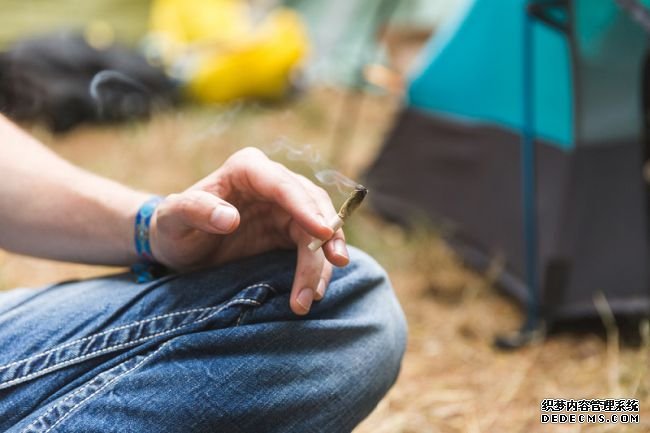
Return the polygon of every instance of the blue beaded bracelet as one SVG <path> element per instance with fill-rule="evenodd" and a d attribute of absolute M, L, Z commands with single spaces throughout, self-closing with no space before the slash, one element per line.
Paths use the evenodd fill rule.
<path fill-rule="evenodd" d="M 158 195 L 149 199 L 142 204 L 137 213 L 135 218 L 134 241 L 136 252 L 140 260 L 130 268 L 135 275 L 138 283 L 148 282 L 154 279 L 156 272 L 160 267 L 156 262 L 151 249 L 150 240 L 150 228 L 151 220 L 156 208 L 163 198 Z"/>

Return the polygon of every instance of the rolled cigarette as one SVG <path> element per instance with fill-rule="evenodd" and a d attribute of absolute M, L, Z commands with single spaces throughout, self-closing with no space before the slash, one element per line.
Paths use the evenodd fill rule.
<path fill-rule="evenodd" d="M 337 215 L 327 224 L 335 233 L 339 229 L 344 225 L 344 220 Z M 316 238 L 315 238 L 309 243 L 308 247 L 310 251 L 314 252 L 323 245 L 326 241 Z"/>
<path fill-rule="evenodd" d="M 347 219 L 359 206 L 367 194 L 368 189 L 361 185 L 357 185 L 355 189 L 342 205 L 337 215 L 329 221 L 328 226 L 332 229 L 334 233 L 342 227 Z M 329 239 L 325 240 L 314 238 L 308 246 L 309 250 L 313 252 L 322 247 L 325 242 L 329 241 Z"/>

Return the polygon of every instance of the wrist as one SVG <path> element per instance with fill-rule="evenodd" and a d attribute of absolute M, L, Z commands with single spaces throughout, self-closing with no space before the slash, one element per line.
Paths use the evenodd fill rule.
<path fill-rule="evenodd" d="M 164 267 L 171 269 L 170 265 L 166 259 L 164 253 L 160 247 L 160 238 L 158 228 L 158 207 L 152 216 L 150 224 L 149 233 L 149 238 L 151 251 L 156 263 Z"/>
<path fill-rule="evenodd" d="M 138 260 L 130 267 L 135 275 L 138 282 L 148 282 L 155 278 L 159 274 L 163 267 L 158 262 L 154 254 L 152 246 L 152 236 L 155 229 L 156 213 L 157 206 L 163 201 L 163 197 L 159 196 L 151 196 L 142 202 L 137 211 L 134 218 L 133 231 L 133 249 Z"/>
<path fill-rule="evenodd" d="M 151 224 L 154 218 L 155 212 L 158 205 L 164 199 L 159 196 L 152 196 L 143 202 L 136 213 L 134 224 L 134 248 L 140 262 L 156 263 L 152 250 L 150 237 L 151 231 Z"/>
<path fill-rule="evenodd" d="M 126 264 L 131 265 L 139 261 L 139 257 L 134 244 L 135 232 L 135 223 L 138 212 L 143 203 L 152 197 L 152 194 L 142 193 L 138 192 L 130 196 L 127 203 L 124 205 L 125 213 L 123 218 L 124 224 L 124 228 L 122 231 L 121 241 L 122 245 L 121 247 L 126 258 Z"/>

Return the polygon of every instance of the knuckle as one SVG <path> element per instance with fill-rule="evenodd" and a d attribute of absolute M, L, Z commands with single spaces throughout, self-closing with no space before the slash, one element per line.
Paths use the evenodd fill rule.
<path fill-rule="evenodd" d="M 300 271 L 300 275 L 302 279 L 311 281 L 312 283 L 316 283 L 321 277 L 323 263 L 319 260 L 312 261 L 314 262 L 305 263 Z"/>
<path fill-rule="evenodd" d="M 182 198 L 182 199 L 178 201 L 178 208 L 177 208 L 179 213 L 182 217 L 186 217 L 188 215 L 188 211 L 190 202 L 190 200 L 186 198 Z"/>
<path fill-rule="evenodd" d="M 295 175 L 295 173 L 288 168 L 286 166 L 279 162 L 271 160 L 271 164 L 278 170 L 286 176 Z"/>
<path fill-rule="evenodd" d="M 165 201 L 165 205 L 164 207 L 168 209 L 173 212 L 177 212 L 179 209 L 183 200 L 182 195 L 177 193 L 173 193 L 173 194 L 168 195 Z M 160 208 L 163 206 L 158 206 Z"/>
<path fill-rule="evenodd" d="M 269 160 L 270 166 L 276 174 L 279 177 L 286 180 L 286 181 L 294 184 L 300 181 L 300 175 L 291 170 L 280 162 Z"/>
<path fill-rule="evenodd" d="M 174 203 L 180 200 L 181 194 L 177 193 L 171 193 L 173 194 L 169 194 L 166 198 L 166 201 L 173 203 Z"/>
<path fill-rule="evenodd" d="M 188 190 L 190 191 L 186 191 L 183 195 L 183 201 L 196 201 L 200 200 L 206 196 L 207 195 L 205 191 L 199 190 Z"/>
<path fill-rule="evenodd" d="M 300 226 L 295 220 L 292 220 L 289 226 L 289 235 L 292 240 L 295 244 L 303 243 L 307 243 L 311 238 Z"/>
<path fill-rule="evenodd" d="M 318 198 L 327 202 L 330 202 L 331 200 L 329 195 L 327 191 L 323 188 L 319 186 L 315 185 L 316 191 Z"/>
<path fill-rule="evenodd" d="M 268 160 L 267 156 L 260 150 L 254 147 L 246 147 L 234 153 L 228 158 L 224 164 L 227 167 L 236 170 L 245 170 L 249 168 L 258 166 L 264 160 Z"/>
<path fill-rule="evenodd" d="M 173 197 L 170 196 L 171 208 L 174 212 L 182 218 L 186 218 L 190 211 L 193 198 L 191 193 L 183 193 L 181 194 L 173 194 Z"/>
<path fill-rule="evenodd" d="M 233 156 L 237 157 L 238 159 L 247 160 L 262 158 L 266 158 L 266 156 L 260 149 L 253 147 L 249 146 L 242 149 L 235 153 Z"/>
<path fill-rule="evenodd" d="M 292 189 L 292 185 L 288 181 L 284 180 L 279 180 L 278 182 L 271 186 L 271 192 L 276 202 L 280 203 L 284 203 L 293 200 L 293 194 L 291 193 Z"/>
<path fill-rule="evenodd" d="M 167 196 L 165 200 L 156 208 L 156 218 L 159 225 L 178 217 L 182 213 L 183 199 L 181 194 L 175 193 Z"/>

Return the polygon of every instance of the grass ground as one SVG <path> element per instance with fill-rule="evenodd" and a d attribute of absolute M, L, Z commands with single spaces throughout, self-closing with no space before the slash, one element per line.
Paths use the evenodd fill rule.
<path fill-rule="evenodd" d="M 619 345 L 615 332 L 605 338 L 597 332 L 563 333 L 514 353 L 502 353 L 491 346 L 493 336 L 501 331 L 515 329 L 521 321 L 521 311 L 494 288 L 488 275 L 480 275 L 466 268 L 430 229 L 409 233 L 386 223 L 366 210 L 346 227 L 351 242 L 373 253 L 388 270 L 409 321 L 410 335 L 402 372 L 396 384 L 372 415 L 354 431 L 358 433 L 498 432 L 650 432 L 650 344 L 648 335 L 639 346 Z M 300 145 L 310 144 L 348 176 L 358 177 L 378 149 L 398 107 L 394 99 L 372 95 L 363 103 L 355 131 L 343 121 L 343 134 L 350 142 L 332 146 L 342 95 L 323 89 L 281 106 L 267 107 L 253 105 L 232 109 L 188 108 L 176 113 L 161 114 L 148 123 L 137 123 L 116 127 L 85 127 L 58 138 L 36 128 L 32 131 L 62 156 L 95 172 L 152 192 L 165 193 L 180 190 L 217 167 L 232 151 L 245 146 L 265 146 L 281 135 Z M 609 426 L 541 425 L 539 405 L 542 398 L 609 398 L 613 397 L 638 398 L 641 406 L 641 425 Z M 50 262 L 0 252 L 0 289 L 44 284 L 52 281 L 108 273 L 111 269 Z M 292 168 L 310 174 L 301 162 L 287 161 Z M 332 191 L 336 202 L 343 197 Z"/>

